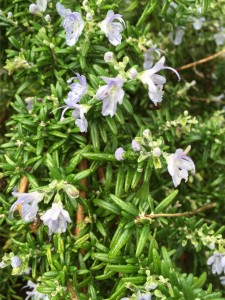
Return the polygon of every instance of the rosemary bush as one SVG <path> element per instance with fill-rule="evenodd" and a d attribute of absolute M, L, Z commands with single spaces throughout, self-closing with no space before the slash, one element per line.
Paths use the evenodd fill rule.
<path fill-rule="evenodd" d="M 225 1 L 193 0 L 148 0 L 46 1 L 2 0 L 0 13 L 1 37 L 0 71 L 1 97 L 0 194 L 1 254 L 0 259 L 1 299 L 71 299 L 75 300 L 166 299 L 224 299 L 225 271 L 224 206 L 225 158 L 224 59 L 225 30 L 224 25 Z"/>

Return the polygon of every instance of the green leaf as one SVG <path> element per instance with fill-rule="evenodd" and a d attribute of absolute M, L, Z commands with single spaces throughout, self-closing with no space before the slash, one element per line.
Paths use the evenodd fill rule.
<path fill-rule="evenodd" d="M 159 213 L 169 206 L 175 198 L 177 195 L 179 191 L 178 190 L 174 190 L 171 194 L 164 199 L 160 203 L 155 209 L 155 213 Z"/>
<path fill-rule="evenodd" d="M 137 216 L 139 213 L 139 211 L 130 203 L 124 201 L 112 194 L 110 194 L 110 198 L 113 200 L 116 205 L 117 205 L 123 210 L 129 214 L 134 215 L 132 216 Z"/>

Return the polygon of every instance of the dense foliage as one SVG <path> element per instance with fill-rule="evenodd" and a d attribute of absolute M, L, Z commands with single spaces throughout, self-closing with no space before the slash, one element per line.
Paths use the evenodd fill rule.
<path fill-rule="evenodd" d="M 24 299 L 29 296 L 33 299 L 98 299 L 112 300 L 129 299 L 224 299 L 225 247 L 224 231 L 225 139 L 224 81 L 225 69 L 223 46 L 225 42 L 225 1 L 169 0 L 118 0 L 60 1 L 61 6 L 54 1 L 1 0 L 0 15 L 1 37 L 0 94 L 1 98 L 0 109 L 0 196 L 1 252 L 0 257 L 1 299 Z M 113 25 L 106 21 L 110 9 L 115 13 Z"/>

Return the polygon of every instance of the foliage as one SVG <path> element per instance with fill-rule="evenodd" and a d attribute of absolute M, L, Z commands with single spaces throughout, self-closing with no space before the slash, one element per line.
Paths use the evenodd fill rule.
<path fill-rule="evenodd" d="M 67 8 L 80 13 L 85 21 L 85 28 L 75 45 L 71 47 L 67 45 L 62 19 L 56 9 L 57 0 L 48 1 L 47 10 L 36 14 L 28 12 L 31 1 L 17 0 L 8 1 L 3 0 L 1 5 L 0 24 L 3 34 L 2 52 L 0 56 L 4 62 L 0 69 L 3 100 L 0 111 L 8 113 L 10 104 L 13 110 L 4 130 L 4 141 L 0 146 L 0 188 L 1 260 L 8 266 L 0 268 L 2 299 L 24 299 L 28 288 L 21 289 L 30 280 L 38 284 L 38 292 L 47 295 L 51 299 L 99 299 L 118 300 L 124 297 L 139 299 L 136 292 L 150 290 L 153 299 L 224 299 L 223 287 L 217 275 L 212 276 L 207 260 L 215 251 L 225 253 L 223 189 L 225 183 L 224 166 L 225 145 L 224 76 L 224 60 L 222 56 L 185 70 L 180 70 L 181 81 L 177 81 L 176 75 L 166 69 L 161 68 L 161 73 L 167 80 L 163 101 L 155 106 L 149 98 L 147 86 L 140 79 L 143 71 L 144 53 L 155 45 L 164 52 L 166 59 L 165 65 L 177 68 L 211 55 L 223 49 L 223 45 L 215 44 L 215 34 L 223 31 L 225 6 L 225 1 L 191 0 L 174 1 L 136 0 L 60 1 Z M 88 124 L 87 132 L 81 133 L 69 109 L 64 115 L 65 119 L 61 120 L 62 108 L 70 90 L 68 81 L 76 72 L 87 77 L 88 89 L 79 103 L 89 109 L 85 114 Z M 15 200 L 11 193 L 19 188 L 21 180 L 25 176 L 29 183 L 29 192 L 36 191 L 44 194 L 44 201 L 40 201 L 37 218 L 31 223 L 25 223 L 17 211 L 9 218 L 9 211 Z M 102 116 L 102 102 L 96 96 L 97 89 L 105 84 L 100 76 L 115 78 L 118 74 L 125 79 L 123 87 L 125 94 L 122 104 L 117 104 L 115 116 Z M 179 148 L 185 149 L 190 144 L 192 148 L 190 154 L 196 166 L 196 176 L 189 174 L 189 180 L 175 189 L 170 175 L 167 170 L 168 158 Z M 65 233 L 48 235 L 48 229 L 39 218 L 51 207 L 52 202 L 62 202 L 72 221 L 68 225 Z M 122 33 L 122 43 L 113 46 L 98 25 L 103 20 L 110 9 L 123 16 L 126 26 Z M 175 46 L 172 40 L 178 27 L 184 27 L 183 43 Z M 83 206 L 85 217 L 78 226 L 79 233 L 75 234 L 78 206 Z M 216 207 L 188 216 L 182 213 L 195 210 L 215 202 Z M 204 16 L 205 20 L 199 30 L 193 29 L 193 21 Z M 21 259 L 21 265 L 18 269 L 11 266 L 11 259 L 16 256 Z M 146 217 L 152 214 L 176 214 L 182 214 L 174 217 L 160 216 L 156 218 Z M 134 151 L 131 144 L 133 139 L 141 145 L 142 151 Z M 120 146 L 125 150 L 120 161 L 114 154 Z M 104 54 L 113 51 L 113 61 L 107 63 Z M 153 52 L 154 64 L 159 61 L 161 53 Z M 131 77 L 131 68 L 137 71 L 137 77 Z M 81 192 L 79 197 L 72 195 L 77 189 Z"/>

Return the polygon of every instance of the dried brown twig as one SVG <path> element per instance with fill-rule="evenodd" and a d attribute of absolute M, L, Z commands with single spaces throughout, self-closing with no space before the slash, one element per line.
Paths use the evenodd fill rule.
<path fill-rule="evenodd" d="M 184 65 L 176 69 L 178 71 L 179 71 L 190 68 L 195 67 L 197 65 L 205 63 L 223 54 L 225 54 L 225 49 L 222 50 L 214 54 L 200 60 Z"/>
<path fill-rule="evenodd" d="M 201 208 L 188 212 L 180 213 L 170 213 L 172 214 L 166 213 L 161 213 L 157 214 L 151 213 L 153 214 L 147 214 L 143 216 L 140 216 L 136 217 L 136 221 L 139 221 L 144 219 L 149 220 L 154 219 L 152 218 L 167 217 L 176 217 L 189 216 L 197 214 L 200 212 L 216 207 L 216 203 L 212 203 L 207 205 L 201 207 Z"/>

